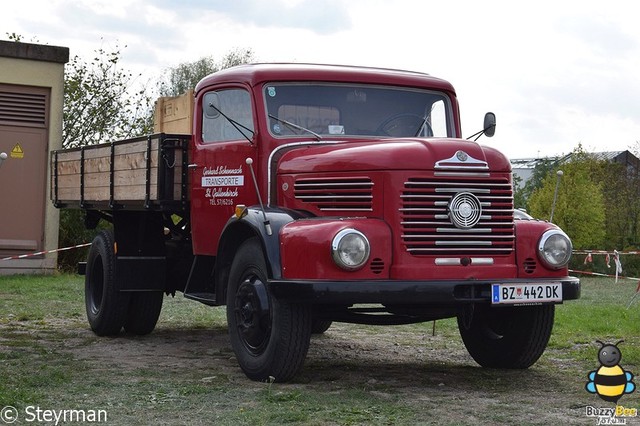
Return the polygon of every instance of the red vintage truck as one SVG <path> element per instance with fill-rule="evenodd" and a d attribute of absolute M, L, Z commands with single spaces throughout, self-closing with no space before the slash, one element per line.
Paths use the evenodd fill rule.
<path fill-rule="evenodd" d="M 225 69 L 202 80 L 195 89 L 192 134 L 161 134 L 52 153 L 51 198 L 58 208 L 84 208 L 87 228 L 95 228 L 101 219 L 112 223 L 112 230 L 101 231 L 93 241 L 84 270 L 87 315 L 91 328 L 99 335 L 151 333 L 156 324 L 165 294 L 183 293 L 185 297 L 213 306 L 226 305 L 230 341 L 241 369 L 253 380 L 288 381 L 302 368 L 312 333 L 323 333 L 333 321 L 382 325 L 405 324 L 457 317 L 460 333 L 471 356 L 483 367 L 526 368 L 536 362 L 545 349 L 553 327 L 555 305 L 580 296 L 580 280 L 568 275 L 567 265 L 573 249 L 569 237 L 553 223 L 533 219 L 514 209 L 511 167 L 507 158 L 495 149 L 462 138 L 458 100 L 451 84 L 423 73 L 358 67 L 293 64 L 254 64 Z M 494 135 L 495 115 L 487 113 L 482 134 Z"/>

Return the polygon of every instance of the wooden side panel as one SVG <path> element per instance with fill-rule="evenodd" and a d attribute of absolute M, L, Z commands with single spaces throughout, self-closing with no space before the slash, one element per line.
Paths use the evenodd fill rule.
<path fill-rule="evenodd" d="M 113 177 L 113 203 L 136 201 L 145 202 L 147 197 L 147 177 L 149 178 L 148 195 L 149 201 L 180 201 L 182 192 L 182 150 L 178 149 L 159 152 L 160 137 L 152 138 L 149 154 L 147 152 L 147 140 L 134 140 L 124 143 L 117 143 L 113 145 L 113 176 L 111 171 L 111 144 L 104 144 L 84 148 L 84 154 L 79 150 L 58 151 L 52 158 L 52 199 L 62 201 L 109 202 L 111 198 L 111 181 Z M 161 183 L 159 180 L 160 168 L 173 175 L 173 191 L 169 191 L 162 200 L 158 198 Z M 55 176 L 54 166 L 57 170 L 57 176 Z M 149 171 L 147 175 L 147 165 L 149 165 Z"/>

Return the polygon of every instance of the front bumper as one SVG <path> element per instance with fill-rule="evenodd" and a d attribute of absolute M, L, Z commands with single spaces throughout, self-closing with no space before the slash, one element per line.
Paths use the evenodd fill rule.
<path fill-rule="evenodd" d="M 452 306 L 473 303 L 491 303 L 491 285 L 496 283 L 525 284 L 558 282 L 562 283 L 563 301 L 576 299 L 580 297 L 581 286 L 579 278 L 567 276 L 562 278 L 529 280 L 525 279 L 491 280 L 478 280 L 404 281 L 391 280 L 351 281 L 291 280 L 269 280 L 268 284 L 272 294 L 277 298 L 286 302 L 332 305 L 347 305 L 365 303 L 428 305 Z"/>

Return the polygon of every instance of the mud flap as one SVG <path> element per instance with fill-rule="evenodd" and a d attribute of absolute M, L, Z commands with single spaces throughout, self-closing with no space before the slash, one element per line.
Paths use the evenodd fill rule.
<path fill-rule="evenodd" d="M 120 291 L 165 291 L 166 287 L 166 260 L 164 256 L 152 256 L 138 257 L 118 256 L 116 259 L 116 281 L 119 285 Z"/>

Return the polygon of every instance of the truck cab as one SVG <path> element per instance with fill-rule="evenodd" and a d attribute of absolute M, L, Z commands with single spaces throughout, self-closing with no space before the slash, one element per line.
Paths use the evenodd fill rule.
<path fill-rule="evenodd" d="M 201 81 L 196 88 L 191 199 L 195 256 L 215 256 L 216 300 L 226 302 L 232 344 L 244 370 L 252 379 L 280 378 L 270 370 L 280 356 L 273 336 L 282 334 L 281 327 L 302 330 L 299 347 L 307 347 L 310 330 L 320 331 L 334 320 L 372 324 L 397 324 L 458 317 L 462 337 L 470 352 L 481 365 L 520 368 L 529 366 L 542 354 L 552 328 L 554 305 L 579 296 L 579 280 L 568 276 L 566 267 L 571 251 L 570 239 L 552 223 L 533 220 L 514 221 L 512 173 L 508 159 L 495 149 L 462 138 L 458 104 L 454 88 L 448 82 L 422 73 L 354 67 L 280 64 L 241 66 L 217 73 Z M 280 325 L 274 310 L 284 310 L 291 324 Z M 239 260 L 238 253 L 251 253 L 252 261 Z M 265 363 L 254 367 L 255 359 L 263 359 Z M 482 331 L 491 327 L 490 337 Z"/>

